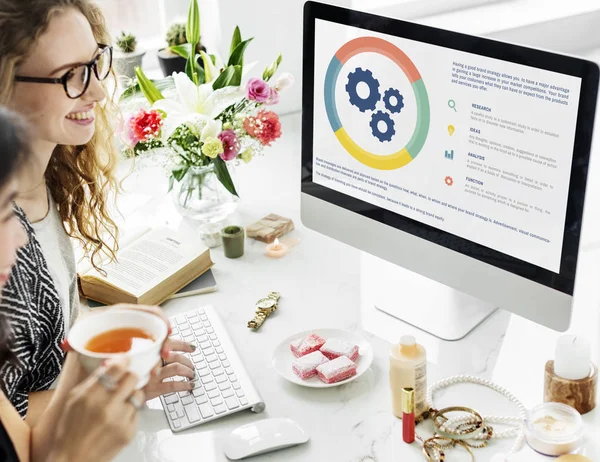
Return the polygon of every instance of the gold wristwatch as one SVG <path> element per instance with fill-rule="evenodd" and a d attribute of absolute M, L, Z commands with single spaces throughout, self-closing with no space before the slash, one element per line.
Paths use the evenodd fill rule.
<path fill-rule="evenodd" d="M 256 304 L 256 310 L 254 318 L 248 322 L 248 327 L 257 330 L 259 329 L 269 315 L 275 311 L 278 307 L 278 302 L 280 298 L 280 293 L 276 292 L 271 292 L 267 297 L 259 300 Z"/>

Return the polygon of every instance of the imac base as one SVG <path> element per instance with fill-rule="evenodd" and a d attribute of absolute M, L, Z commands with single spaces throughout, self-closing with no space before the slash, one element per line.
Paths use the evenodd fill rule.
<path fill-rule="evenodd" d="M 496 312 L 499 309 L 480 300 L 380 259 L 364 252 L 361 258 L 361 297 L 377 309 L 442 340 L 455 341 L 462 339 Z"/>

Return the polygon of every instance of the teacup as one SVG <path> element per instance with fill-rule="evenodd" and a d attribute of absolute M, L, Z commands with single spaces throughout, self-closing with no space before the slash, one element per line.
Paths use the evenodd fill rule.
<path fill-rule="evenodd" d="M 80 354 L 82 364 L 88 372 L 92 372 L 101 365 L 104 360 L 122 355 L 128 356 L 130 360 L 128 370 L 136 375 L 139 379 L 137 389 L 144 387 L 148 381 L 152 370 L 160 360 L 161 347 L 167 336 L 168 330 L 167 326 L 161 318 L 153 314 L 142 311 L 121 309 L 108 309 L 98 313 L 92 313 L 83 317 L 75 323 L 68 335 L 69 346 Z M 135 328 L 143 330 L 152 336 L 153 342 L 143 348 L 123 353 L 100 353 L 89 351 L 86 346 L 90 340 L 98 335 L 113 330 L 123 328 Z"/>

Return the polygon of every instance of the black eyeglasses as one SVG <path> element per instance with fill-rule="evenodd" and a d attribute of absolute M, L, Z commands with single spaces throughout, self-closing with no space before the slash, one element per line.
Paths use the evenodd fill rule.
<path fill-rule="evenodd" d="M 113 50 L 111 46 L 102 44 L 98 44 L 100 51 L 96 57 L 88 63 L 82 63 L 69 70 L 60 78 L 46 78 L 36 77 L 16 76 L 15 80 L 19 82 L 39 83 L 62 84 L 68 97 L 72 99 L 76 99 L 82 96 L 87 90 L 89 86 L 91 78 L 92 70 L 99 81 L 105 80 L 108 76 L 112 67 Z"/>

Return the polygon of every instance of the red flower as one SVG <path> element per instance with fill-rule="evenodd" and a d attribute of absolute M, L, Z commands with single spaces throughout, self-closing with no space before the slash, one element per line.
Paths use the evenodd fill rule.
<path fill-rule="evenodd" d="M 258 139 L 263 145 L 268 146 L 274 141 L 278 139 L 281 135 L 281 124 L 277 114 L 271 111 L 264 110 L 260 110 L 256 116 L 247 117 L 242 124 L 249 135 Z"/>
<path fill-rule="evenodd" d="M 150 138 L 157 136 L 161 129 L 163 122 L 160 113 L 154 110 L 147 111 L 142 109 L 129 120 L 129 131 L 131 139 L 135 143 L 147 140 Z"/>

